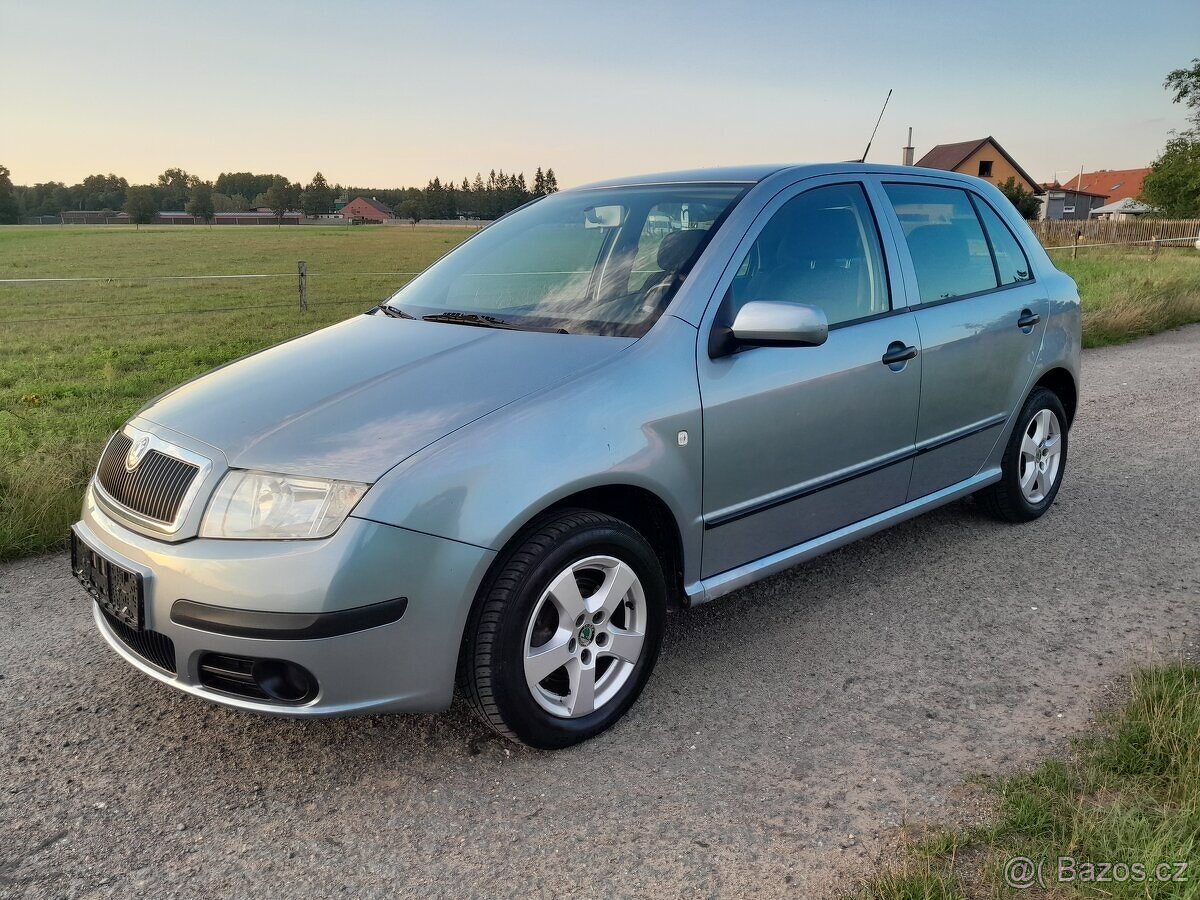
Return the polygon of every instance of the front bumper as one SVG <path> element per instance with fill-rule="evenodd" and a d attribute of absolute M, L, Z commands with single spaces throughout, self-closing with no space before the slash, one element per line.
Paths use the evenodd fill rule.
<path fill-rule="evenodd" d="M 94 603 L 92 612 L 102 637 L 123 657 L 141 671 L 173 687 L 221 704 L 264 713 L 309 717 L 403 711 L 418 712 L 444 709 L 451 700 L 461 635 L 474 595 L 495 553 L 491 550 L 352 517 L 331 538 L 309 541 L 253 541 L 198 539 L 170 544 L 130 531 L 99 508 L 89 489 L 81 521 L 74 526 L 79 537 L 109 559 L 143 576 L 145 628 L 170 638 L 174 645 L 175 674 L 151 664 L 130 648 Z M 271 614 L 308 613 L 321 620 L 324 615 L 381 604 L 406 596 L 402 617 L 385 624 L 319 638 L 268 639 L 206 630 L 172 621 L 171 610 L 178 599 L 214 607 Z M 304 704 L 288 704 L 253 700 L 213 690 L 200 682 L 200 660 L 207 654 L 283 660 L 305 667 L 317 680 L 318 693 Z"/>

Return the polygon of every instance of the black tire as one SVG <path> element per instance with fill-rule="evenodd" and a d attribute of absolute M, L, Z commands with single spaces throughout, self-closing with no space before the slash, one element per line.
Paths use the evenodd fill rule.
<path fill-rule="evenodd" d="M 1001 480 L 977 493 L 981 507 L 994 517 L 1003 521 L 1015 523 L 1032 521 L 1043 515 L 1053 503 L 1061 484 L 1068 460 L 1068 420 L 1060 399 L 1053 391 L 1039 386 L 1032 392 L 1023 406 L 1002 457 L 1002 475 Z M 1055 479 L 1038 503 L 1031 502 L 1021 489 L 1021 444 L 1034 417 L 1043 410 L 1049 410 L 1057 419 L 1061 437 L 1061 455 Z"/>
<path fill-rule="evenodd" d="M 502 736 L 541 749 L 557 749 L 583 741 L 611 727 L 637 699 L 650 675 L 658 655 L 664 625 L 667 589 L 659 559 L 645 538 L 627 523 L 609 516 L 586 510 L 562 510 L 541 519 L 513 542 L 484 586 L 467 624 L 460 667 L 460 687 L 479 718 Z M 645 629 L 640 656 L 616 693 L 598 709 L 577 718 L 565 718 L 547 711 L 536 701 L 525 677 L 524 660 L 527 631 L 540 599 L 554 578 L 574 563 L 594 555 L 610 556 L 629 566 L 639 579 L 645 599 Z"/>

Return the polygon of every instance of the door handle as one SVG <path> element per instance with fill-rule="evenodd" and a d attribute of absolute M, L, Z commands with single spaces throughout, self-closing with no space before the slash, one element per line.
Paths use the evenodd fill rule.
<path fill-rule="evenodd" d="M 1017 322 L 1018 328 L 1027 329 L 1031 329 L 1040 322 L 1041 316 L 1028 309 L 1024 309 Z"/>
<path fill-rule="evenodd" d="M 899 341 L 896 341 L 889 345 L 887 350 L 882 357 L 881 362 L 886 365 L 890 366 L 905 362 L 914 358 L 918 355 L 918 351 L 917 347 L 910 345 L 906 345 Z"/>

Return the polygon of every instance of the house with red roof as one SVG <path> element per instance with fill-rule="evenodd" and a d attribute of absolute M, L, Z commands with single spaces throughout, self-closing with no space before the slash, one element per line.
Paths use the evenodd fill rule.
<path fill-rule="evenodd" d="M 1105 198 L 1106 203 L 1110 204 L 1121 200 L 1132 199 L 1136 200 L 1140 195 L 1144 179 L 1152 169 L 1145 168 L 1114 170 L 1100 170 L 1083 174 L 1070 179 L 1063 187 L 1067 190 L 1077 190 L 1093 193 Z"/>
<path fill-rule="evenodd" d="M 359 196 L 350 201 L 341 208 L 340 212 L 343 217 L 354 222 L 382 222 L 396 218 L 395 213 L 385 204 L 373 198 L 367 198 Z"/>

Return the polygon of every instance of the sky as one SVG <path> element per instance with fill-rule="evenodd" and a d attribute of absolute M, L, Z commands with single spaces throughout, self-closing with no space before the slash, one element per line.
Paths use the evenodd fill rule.
<path fill-rule="evenodd" d="M 0 161 L 19 185 L 52 180 L 76 183 L 88 174 L 113 172 L 139 184 L 176 165 L 208 180 L 225 171 L 270 172 L 306 183 L 318 169 L 332 182 L 364 187 L 422 186 L 434 175 L 455 180 L 494 168 L 533 174 L 537 166 L 553 167 L 563 187 L 626 174 L 743 163 L 841 160 L 860 157 L 888 89 L 894 90 L 869 160 L 897 163 L 911 125 L 918 159 L 931 145 L 993 135 L 1036 180 L 1066 179 L 1080 170 L 1148 166 L 1173 130 L 1185 128 L 1185 112 L 1161 86 L 1165 75 L 1200 55 L 1200 4 L 1196 0 L 951 2 L 622 2 L 333 2 L 22 2 L 3 0 L 4 53 L 0 55 Z"/>

